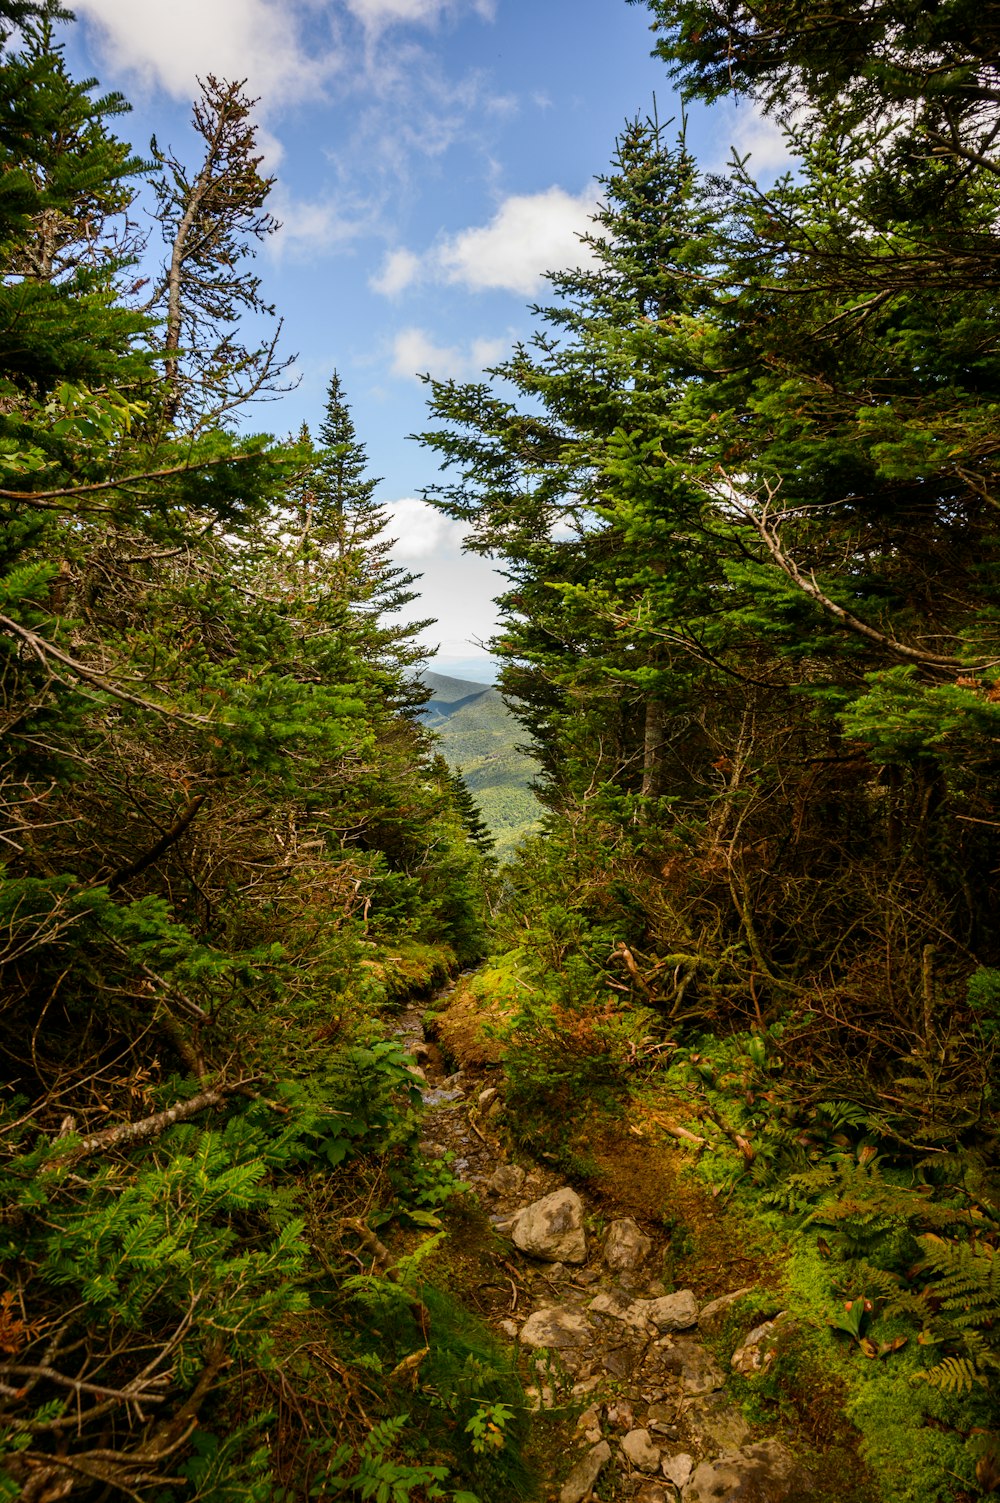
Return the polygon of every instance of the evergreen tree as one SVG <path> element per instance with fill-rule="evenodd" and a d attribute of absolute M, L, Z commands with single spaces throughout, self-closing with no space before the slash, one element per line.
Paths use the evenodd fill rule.
<path fill-rule="evenodd" d="M 430 618 L 404 624 L 390 619 L 419 597 L 415 587 L 420 577 L 393 563 L 391 555 L 397 541 L 387 533 L 391 522 L 387 509 L 374 499 L 380 480 L 369 476 L 366 448 L 359 440 L 338 372 L 333 373 L 328 386 L 326 404 L 313 464 L 298 501 L 302 522 L 302 556 L 305 563 L 319 554 L 323 557 L 329 587 L 363 625 L 374 659 L 399 675 L 425 660 L 427 654 L 414 639 L 434 621 Z M 406 686 L 400 676 L 398 686 L 407 703 L 417 706 L 426 698 L 411 678 Z"/>

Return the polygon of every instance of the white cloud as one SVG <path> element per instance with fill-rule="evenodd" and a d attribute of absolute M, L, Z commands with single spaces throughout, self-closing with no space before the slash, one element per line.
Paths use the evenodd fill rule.
<path fill-rule="evenodd" d="M 74 0 L 74 10 L 96 28 L 107 62 L 115 69 L 131 72 L 183 99 L 192 96 L 195 76 L 212 72 L 224 78 L 247 78 L 250 92 L 262 95 L 270 107 L 287 100 L 316 97 L 340 64 L 331 34 L 332 8 L 323 6 L 326 34 L 322 44 L 314 29 L 308 36 L 305 21 L 310 10 L 315 19 L 317 6 L 300 0 Z"/>
<path fill-rule="evenodd" d="M 575 198 L 557 185 L 536 194 L 511 195 L 502 202 L 488 225 L 467 228 L 436 243 L 422 257 L 403 247 L 388 253 L 380 271 L 368 283 L 374 291 L 393 297 L 423 278 L 462 286 L 471 291 L 502 290 L 529 296 L 541 288 L 544 272 L 589 265 L 594 257 L 579 237 L 591 229 L 597 199 L 590 189 Z"/>
<path fill-rule="evenodd" d="M 730 105 L 723 115 L 723 138 L 719 141 L 721 159 L 728 162 L 734 149 L 741 158 L 750 157 L 748 165 L 752 173 L 775 174 L 794 166 L 795 158 L 789 147 L 784 131 L 774 120 L 765 115 L 754 101 L 741 101 L 735 105 Z"/>
<path fill-rule="evenodd" d="M 467 530 L 463 525 L 448 518 L 420 499 L 407 497 L 385 504 L 390 516 L 388 531 L 397 540 L 392 554 L 399 559 L 407 561 L 458 553 Z"/>
<path fill-rule="evenodd" d="M 488 225 L 466 229 L 446 240 L 431 254 L 446 282 L 462 285 L 473 291 L 499 289 L 529 296 L 539 289 L 544 273 L 588 264 L 592 258 L 589 249 L 580 243 L 579 236 L 589 230 L 597 199 L 590 189 L 575 198 L 557 185 L 536 194 L 512 195 L 504 200 Z"/>
<path fill-rule="evenodd" d="M 444 14 L 464 9 L 471 9 L 486 20 L 492 20 L 495 10 L 494 0 L 467 0 L 467 4 L 459 0 L 347 0 L 348 10 L 370 30 L 380 30 L 390 25 L 401 23 L 435 25 Z"/>
<path fill-rule="evenodd" d="M 399 248 L 387 254 L 382 267 L 378 273 L 369 279 L 369 285 L 373 290 L 386 296 L 396 296 L 419 279 L 422 267 L 421 258 L 405 248 Z"/>
<path fill-rule="evenodd" d="M 345 245 L 371 229 L 372 211 L 363 205 L 355 205 L 353 214 L 346 213 L 343 205 L 324 199 L 301 199 L 291 194 L 283 184 L 279 182 L 268 204 L 282 226 L 267 244 L 273 259 L 280 260 L 286 255 L 298 259 L 307 259 Z"/>
<path fill-rule="evenodd" d="M 506 338 L 491 339 L 479 338 L 472 341 L 467 347 L 438 345 L 426 331 L 417 327 L 409 327 L 399 332 L 393 342 L 391 373 L 401 379 L 415 379 L 425 372 L 438 380 L 457 379 L 480 374 L 486 367 L 496 364 L 509 348 L 510 341 Z"/>

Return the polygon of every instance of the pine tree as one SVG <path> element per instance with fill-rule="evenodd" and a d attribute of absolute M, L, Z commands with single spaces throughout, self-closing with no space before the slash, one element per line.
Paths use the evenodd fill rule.
<path fill-rule="evenodd" d="M 332 373 L 314 463 L 298 502 L 303 518 L 303 559 L 321 554 L 330 587 L 362 623 L 376 660 L 400 675 L 426 659 L 427 654 L 414 639 L 434 622 L 432 618 L 405 623 L 390 620 L 420 596 L 414 587 L 420 578 L 391 560 L 396 541 L 387 533 L 391 523 L 387 508 L 374 499 L 380 480 L 369 476 L 366 448 L 359 440 L 338 372 Z M 423 702 L 422 693 L 413 686 L 403 691 L 409 703 Z"/>

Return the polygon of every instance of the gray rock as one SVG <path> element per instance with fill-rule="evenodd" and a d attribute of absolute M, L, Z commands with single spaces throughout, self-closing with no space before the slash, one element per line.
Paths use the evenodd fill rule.
<path fill-rule="evenodd" d="M 516 1339 L 519 1329 L 517 1323 L 510 1319 L 502 1319 L 499 1324 L 499 1328 L 508 1339 L 512 1340 Z"/>
<path fill-rule="evenodd" d="M 499 1093 L 497 1088 L 492 1086 L 486 1088 L 479 1093 L 477 1097 L 477 1103 L 480 1109 L 485 1109 L 498 1099 Z"/>
<path fill-rule="evenodd" d="M 602 1470 L 611 1458 L 611 1449 L 607 1441 L 600 1441 L 575 1463 L 560 1491 L 559 1503 L 581 1503 L 592 1490 Z"/>
<path fill-rule="evenodd" d="M 553 1262 L 560 1261 L 575 1264 L 584 1262 L 587 1254 L 586 1241 L 583 1225 L 583 1206 L 579 1196 L 570 1187 L 565 1187 L 542 1198 L 526 1208 L 518 1215 L 512 1230 L 513 1243 L 521 1251 L 542 1260 Z"/>
<path fill-rule="evenodd" d="M 692 1438 L 702 1450 L 710 1450 L 717 1454 L 736 1451 L 748 1440 L 751 1431 L 741 1411 L 732 1403 L 724 1392 L 716 1392 L 692 1400 L 685 1416 L 688 1430 Z"/>
<path fill-rule="evenodd" d="M 681 1339 L 662 1353 L 661 1363 L 664 1368 L 678 1377 L 686 1393 L 693 1395 L 705 1395 L 724 1387 L 725 1375 L 712 1355 L 697 1341 Z"/>
<path fill-rule="evenodd" d="M 694 1459 L 689 1453 L 679 1453 L 670 1457 L 664 1457 L 662 1461 L 662 1472 L 666 1479 L 679 1489 L 683 1489 L 691 1477 L 694 1470 Z"/>
<path fill-rule="evenodd" d="M 631 1330 L 643 1331 L 647 1328 L 648 1301 L 625 1302 L 607 1291 L 602 1291 L 588 1304 L 588 1309 L 596 1314 L 602 1315 L 621 1323 Z"/>
<path fill-rule="evenodd" d="M 698 1319 L 698 1325 L 701 1332 L 707 1335 L 715 1335 L 721 1331 L 731 1308 L 739 1300 L 752 1291 L 749 1286 L 731 1292 L 707 1303 L 701 1310 Z"/>
<path fill-rule="evenodd" d="M 801 1503 L 812 1496 L 813 1479 L 780 1442 L 769 1440 L 699 1465 L 682 1492 L 683 1503 Z"/>
<path fill-rule="evenodd" d="M 628 1432 L 621 1441 L 622 1452 L 632 1467 L 647 1474 L 655 1474 L 660 1471 L 661 1461 L 661 1453 L 653 1443 L 649 1431 L 644 1429 L 636 1429 Z"/>
<path fill-rule="evenodd" d="M 577 1350 L 587 1345 L 592 1338 L 593 1330 L 585 1314 L 563 1307 L 553 1307 L 534 1312 L 526 1321 L 520 1331 L 520 1342 L 528 1348 L 551 1348 L 561 1350 Z"/>
<path fill-rule="evenodd" d="M 487 1193 L 494 1196 L 519 1195 L 523 1187 L 526 1177 L 524 1169 L 519 1166 L 511 1164 L 502 1164 L 494 1172 L 488 1181 L 486 1187 Z"/>
<path fill-rule="evenodd" d="M 692 1327 L 698 1322 L 698 1302 L 692 1291 L 684 1290 L 648 1302 L 648 1317 L 659 1331 L 681 1331 Z"/>
<path fill-rule="evenodd" d="M 644 1234 L 632 1218 L 624 1218 L 610 1223 L 603 1250 L 603 1261 L 611 1271 L 621 1273 L 633 1272 L 646 1261 L 653 1247 L 651 1239 Z"/>

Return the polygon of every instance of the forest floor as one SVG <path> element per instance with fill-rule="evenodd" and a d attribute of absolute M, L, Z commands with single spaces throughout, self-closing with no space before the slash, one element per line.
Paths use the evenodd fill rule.
<path fill-rule="evenodd" d="M 784 1308 L 783 1247 L 771 1231 L 719 1197 L 690 1173 L 691 1156 L 664 1135 L 650 1110 L 636 1103 L 626 1115 L 595 1115 L 580 1127 L 588 1149 L 585 1175 L 568 1175 L 520 1150 L 503 1096 L 497 1053 L 469 1023 L 468 1001 L 459 986 L 438 1000 L 428 1031 L 447 1040 L 448 1054 L 426 1033 L 424 1013 L 412 1007 L 397 1017 L 394 1029 L 425 1075 L 424 1148 L 431 1158 L 451 1157 L 453 1170 L 469 1187 L 442 1216 L 449 1232 L 435 1256 L 434 1275 L 515 1350 L 534 1415 L 530 1450 L 540 1498 L 576 1503 L 592 1498 L 639 1503 L 725 1503 L 752 1499 L 754 1503 L 869 1503 L 877 1496 L 857 1455 L 857 1436 L 844 1418 L 840 1382 L 817 1359 L 807 1330 Z M 577 1222 L 580 1236 L 569 1257 L 564 1233 Z M 555 1226 L 555 1241 L 544 1247 L 545 1214 Z M 524 1230 L 532 1218 L 543 1226 L 542 1240 Z"/>

